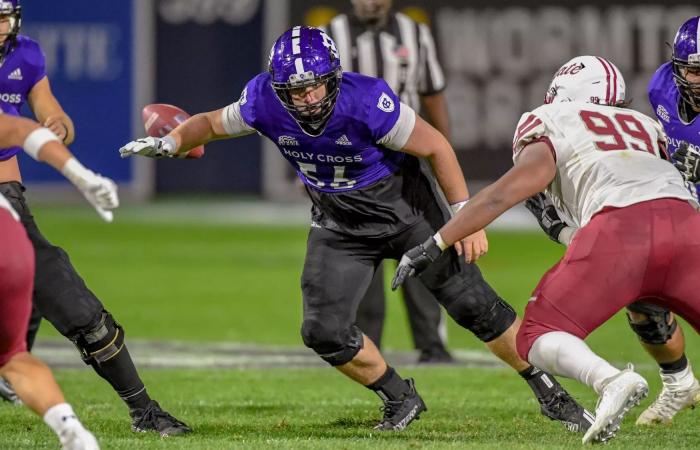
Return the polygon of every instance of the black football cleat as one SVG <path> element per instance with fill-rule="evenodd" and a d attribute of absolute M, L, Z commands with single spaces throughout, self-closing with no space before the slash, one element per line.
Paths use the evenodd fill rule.
<path fill-rule="evenodd" d="M 1 377 L 0 378 L 0 398 L 4 401 L 11 403 L 15 405 L 22 405 L 22 402 L 8 381 Z"/>
<path fill-rule="evenodd" d="M 552 393 L 542 398 L 538 398 L 541 408 L 541 413 L 552 420 L 562 422 L 568 431 L 584 433 L 589 429 L 595 420 L 594 415 L 576 402 L 571 396 L 553 377 L 548 378 L 555 384 L 555 388 Z"/>
<path fill-rule="evenodd" d="M 141 432 L 154 431 L 159 433 L 163 437 L 180 435 L 190 433 L 191 429 L 184 423 L 180 421 L 162 409 L 155 400 L 151 400 L 145 409 L 134 409 L 129 412 L 132 418 L 132 425 L 131 430 L 134 432 Z"/>
<path fill-rule="evenodd" d="M 384 413 L 382 421 L 373 428 L 382 431 L 400 431 L 407 427 L 413 420 L 418 420 L 421 413 L 427 410 L 426 406 L 422 399 L 415 389 L 414 380 L 411 378 L 405 380 L 409 386 L 409 392 L 400 400 L 393 401 L 386 400 L 382 409 Z"/>

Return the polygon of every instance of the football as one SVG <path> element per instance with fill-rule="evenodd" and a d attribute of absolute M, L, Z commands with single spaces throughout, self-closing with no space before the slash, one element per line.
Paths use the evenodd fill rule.
<path fill-rule="evenodd" d="M 156 137 L 160 137 L 164 136 L 191 116 L 181 109 L 173 105 L 167 104 L 149 104 L 144 107 L 142 111 L 142 116 L 145 130 L 148 136 Z M 201 158 L 204 154 L 204 147 L 201 145 L 192 149 L 188 152 L 177 156 L 179 158 L 185 158 L 194 159 Z"/>

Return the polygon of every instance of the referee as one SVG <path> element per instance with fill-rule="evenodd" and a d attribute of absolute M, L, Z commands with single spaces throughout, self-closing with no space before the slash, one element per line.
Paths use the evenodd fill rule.
<path fill-rule="evenodd" d="M 444 93 L 445 81 L 442 69 L 438 61 L 434 40 L 427 25 L 417 23 L 406 15 L 391 10 L 392 0 L 352 0 L 353 15 L 340 14 L 332 19 L 326 30 L 335 41 L 344 70 L 384 79 L 402 101 L 424 116 L 449 140 L 449 120 Z M 418 363 L 447 363 L 454 361 L 445 346 L 446 338 L 446 325 L 444 316 L 437 301 L 418 279 L 410 278 L 402 287 L 415 347 L 420 351 Z M 357 325 L 380 347 L 385 315 L 385 303 L 383 266 L 380 266 L 369 289 L 358 310 Z"/>

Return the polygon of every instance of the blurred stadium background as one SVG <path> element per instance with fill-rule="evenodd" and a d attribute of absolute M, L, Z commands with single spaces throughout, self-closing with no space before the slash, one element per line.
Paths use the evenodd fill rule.
<path fill-rule="evenodd" d="M 127 329 L 127 339 L 152 391 L 201 432 L 174 445 L 149 436 L 145 445 L 128 433 L 124 407 L 46 322 L 36 352 L 60 369 L 58 378 L 106 448 L 162 447 L 191 448 L 376 448 L 378 438 L 383 448 L 566 448 L 579 442 L 536 414 L 537 407 L 517 378 L 494 362 L 475 338 L 450 324 L 449 343 L 463 364 L 457 368 L 406 369 L 425 385 L 426 399 L 433 411 L 405 437 L 373 437 L 366 429 L 376 400 L 327 369 L 300 344 L 301 298 L 298 280 L 303 259 L 308 206 L 277 150 L 258 136 L 210 144 L 201 160 L 120 159 L 117 150 L 123 143 L 143 135 L 140 108 L 152 102 L 173 103 L 191 113 L 218 108 L 237 99 L 246 81 L 265 68 L 267 53 L 274 38 L 292 24 L 322 25 L 337 13 L 350 11 L 350 0 L 121 0 L 117 2 L 74 0 L 67 2 L 23 1 L 23 32 L 39 41 L 45 52 L 52 89 L 77 126 L 73 151 L 85 164 L 118 181 L 124 199 L 114 224 L 105 225 L 54 172 L 22 155 L 21 165 L 37 221 L 51 241 L 66 248 L 82 276 Z M 597 54 L 613 60 L 623 72 L 636 109 L 650 114 L 645 88 L 653 71 L 671 55 L 666 43 L 685 19 L 700 13 L 698 2 L 665 0 L 633 1 L 584 0 L 577 2 L 517 0 L 395 0 L 394 7 L 432 26 L 448 81 L 447 93 L 455 147 L 470 186 L 478 188 L 510 168 L 510 140 L 521 113 L 539 104 L 553 71 L 575 54 Z M 563 250 L 546 239 L 523 210 L 515 210 L 490 229 L 491 251 L 479 266 L 498 292 L 521 311 L 541 274 L 559 258 Z M 656 393 L 659 383 L 655 367 L 643 351 L 621 315 L 591 336 L 590 345 L 615 363 L 637 362 Z M 698 448 L 700 436 L 689 413 L 671 429 L 633 432 L 631 422 L 612 446 Z M 390 301 L 384 343 L 393 362 L 404 365 L 415 360 L 401 302 Z M 51 435 L 36 426 L 31 415 L 0 408 L 0 420 L 11 420 L 22 435 L 0 433 L 0 448 L 34 448 L 37 432 L 51 446 Z M 699 338 L 686 326 L 689 359 L 700 362 Z M 594 398 L 589 392 L 568 384 L 590 409 Z M 326 406 L 308 409 L 305 400 Z"/>

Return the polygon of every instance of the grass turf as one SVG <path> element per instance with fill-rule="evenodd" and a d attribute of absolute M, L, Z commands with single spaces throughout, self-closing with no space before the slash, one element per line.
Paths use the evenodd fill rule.
<path fill-rule="evenodd" d="M 144 371 L 143 375 L 151 392 L 171 411 L 193 425 L 198 433 L 184 439 L 162 440 L 152 435 L 131 435 L 125 408 L 107 385 L 89 370 L 57 371 L 58 379 L 83 420 L 97 433 L 105 449 L 165 448 L 414 448 L 568 448 L 579 444 L 579 436 L 567 435 L 559 425 L 538 416 L 535 401 L 521 380 L 510 371 L 460 368 L 406 369 L 401 374 L 414 376 L 431 411 L 405 433 L 381 436 L 369 430 L 379 415 L 377 398 L 328 369 L 244 371 L 186 370 Z M 83 277 L 126 329 L 127 337 L 200 341 L 226 340 L 267 344 L 301 345 L 298 332 L 301 320 L 299 281 L 305 243 L 306 228 L 266 227 L 133 222 L 122 219 L 108 226 L 99 222 L 88 209 L 36 207 L 37 221 L 47 237 L 67 250 Z M 490 233 L 491 250 L 479 266 L 496 290 L 521 313 L 536 281 L 558 258 L 563 250 L 537 233 L 494 233 Z M 682 414 L 672 428 L 635 429 L 631 417 L 624 423 L 622 435 L 611 444 L 611 448 L 665 448 L 694 448 L 700 444 L 693 413 Z M 652 397 L 658 390 L 658 376 L 621 315 L 617 316 L 590 337 L 589 344 L 602 355 L 616 362 L 630 361 L 647 364 L 645 374 L 652 385 Z M 26 410 L 0 406 L 0 448 L 55 448 L 56 442 L 46 427 Z M 397 349 L 412 348 L 403 307 L 393 294 L 389 294 L 385 347 Z M 450 344 L 453 348 L 482 349 L 483 345 L 469 334 L 450 323 Z M 590 391 L 571 382 L 567 386 L 591 409 L 595 399 Z M 685 326 L 690 360 L 698 361 L 698 336 Z M 46 323 L 42 329 L 43 338 L 58 336 Z"/>

